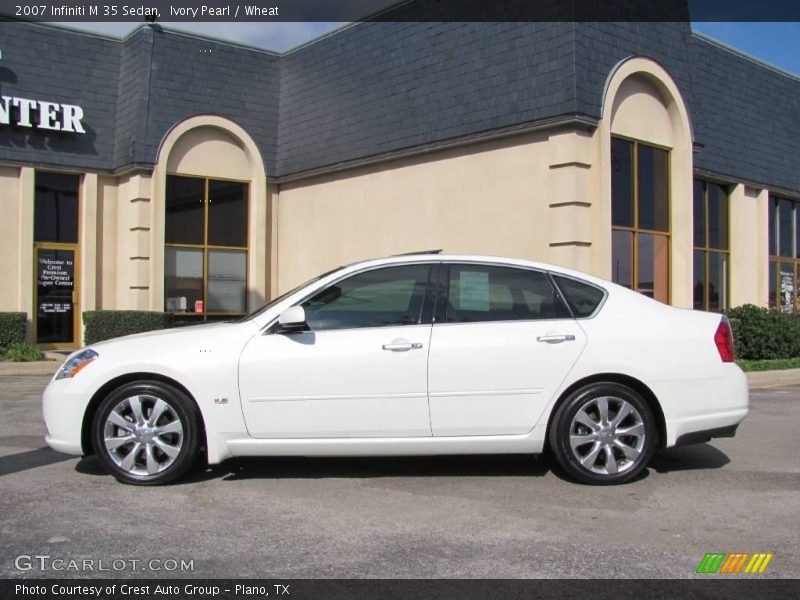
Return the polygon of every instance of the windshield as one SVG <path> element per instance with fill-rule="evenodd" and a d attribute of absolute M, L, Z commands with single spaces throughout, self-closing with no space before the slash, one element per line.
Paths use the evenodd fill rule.
<path fill-rule="evenodd" d="M 344 267 L 338 267 L 313 278 L 282 294 L 241 319 L 241 322 L 248 321 L 256 317 L 274 306 L 289 296 L 305 287 L 314 283 L 343 268 Z"/>

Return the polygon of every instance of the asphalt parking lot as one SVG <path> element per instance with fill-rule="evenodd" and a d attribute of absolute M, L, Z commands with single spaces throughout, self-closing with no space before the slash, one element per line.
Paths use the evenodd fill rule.
<path fill-rule="evenodd" d="M 775 554 L 764 576 L 800 578 L 800 465 L 797 427 L 800 422 L 800 386 L 753 391 L 752 411 L 736 438 L 660 452 L 644 477 L 628 486 L 595 488 L 564 481 L 545 459 L 511 456 L 368 459 L 238 459 L 215 467 L 196 469 L 188 479 L 170 487 L 136 488 L 122 485 L 103 473 L 95 459 L 62 456 L 44 447 L 40 397 L 48 376 L 4 376 L 0 382 L 0 577 L 126 576 L 163 577 L 156 569 L 172 568 L 171 561 L 192 561 L 191 570 L 170 572 L 169 577 L 220 577 L 351 578 L 378 577 L 489 578 L 585 577 L 670 578 L 696 577 L 694 571 L 706 552 L 771 552 Z M 102 561 L 111 572 L 42 569 L 36 560 L 16 560 L 22 555 L 70 561 Z"/>

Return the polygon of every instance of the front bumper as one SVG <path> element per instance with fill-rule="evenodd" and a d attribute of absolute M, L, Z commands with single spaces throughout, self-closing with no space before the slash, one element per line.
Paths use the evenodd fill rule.
<path fill-rule="evenodd" d="M 86 453 L 82 446 L 82 437 L 83 419 L 88 401 L 85 393 L 74 391 L 71 379 L 56 380 L 52 379 L 43 393 L 43 416 L 47 432 L 45 441 L 52 449 L 62 453 L 81 456 Z"/>

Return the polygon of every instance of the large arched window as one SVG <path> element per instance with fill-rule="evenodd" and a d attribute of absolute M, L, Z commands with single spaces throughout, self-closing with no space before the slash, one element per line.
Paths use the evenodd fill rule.
<path fill-rule="evenodd" d="M 246 313 L 262 303 L 267 296 L 267 284 L 269 271 L 268 206 L 266 175 L 262 158 L 252 138 L 238 125 L 219 116 L 200 115 L 179 123 L 167 134 L 162 142 L 153 176 L 151 258 L 151 305 L 175 313 L 181 320 L 193 322 L 216 319 L 225 319 Z"/>
<path fill-rule="evenodd" d="M 622 285 L 660 301 L 686 307 L 692 307 L 692 213 L 692 134 L 687 111 L 677 86 L 665 69 L 654 61 L 643 57 L 631 57 L 618 64 L 607 80 L 600 131 L 603 138 L 603 219 L 610 231 L 608 236 L 609 278 Z"/>

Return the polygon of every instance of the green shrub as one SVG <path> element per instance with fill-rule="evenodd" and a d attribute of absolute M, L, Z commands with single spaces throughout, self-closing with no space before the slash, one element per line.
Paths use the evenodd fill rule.
<path fill-rule="evenodd" d="M 19 312 L 0 312 L 0 352 L 14 344 L 19 343 L 24 343 L 25 339 L 26 325 L 27 317 L 25 313 Z"/>
<path fill-rule="evenodd" d="M 10 345 L 3 353 L 3 358 L 8 361 L 15 362 L 31 362 L 44 360 L 44 356 L 42 352 L 35 347 L 25 343 L 16 342 Z"/>
<path fill-rule="evenodd" d="M 85 344 L 88 345 L 93 343 L 131 334 L 168 328 L 172 326 L 174 316 L 170 313 L 146 311 L 124 311 L 105 310 L 101 311 L 87 311 L 82 314 L 85 327 Z"/>
<path fill-rule="evenodd" d="M 730 310 L 728 314 L 733 329 L 737 358 L 748 360 L 785 359 L 800 357 L 800 320 L 776 310 L 772 310 L 748 304 Z"/>

